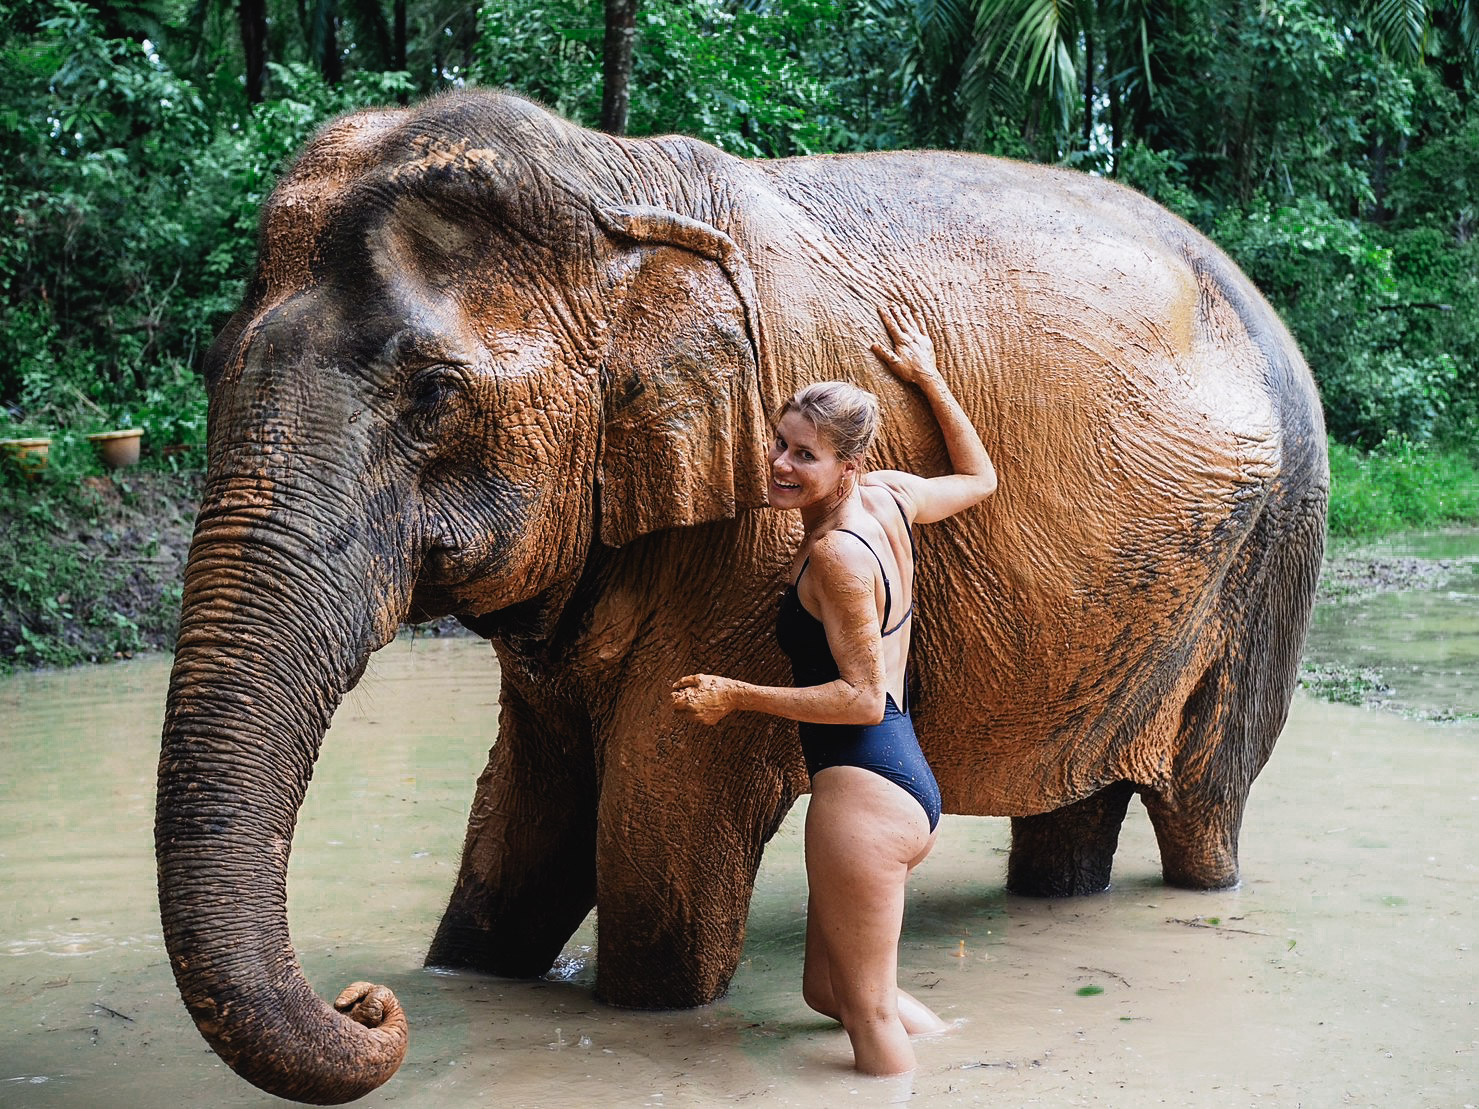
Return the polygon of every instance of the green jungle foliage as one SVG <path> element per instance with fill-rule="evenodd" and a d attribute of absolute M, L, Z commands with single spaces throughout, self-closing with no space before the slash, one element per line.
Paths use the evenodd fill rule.
<path fill-rule="evenodd" d="M 1084 0 L 1069 6 L 1030 0 L 640 0 L 628 133 L 688 132 L 744 157 L 916 147 L 958 148 L 1042 161 L 1114 178 L 1152 196 L 1216 239 L 1264 290 L 1299 340 L 1322 388 L 1335 468 L 1332 527 L 1340 533 L 1479 516 L 1471 495 L 1429 492 L 1473 479 L 1472 446 L 1479 437 L 1479 0 Z M 206 428 L 199 361 L 238 300 L 253 257 L 258 208 L 292 153 L 325 119 L 355 107 L 399 102 L 472 83 L 521 90 L 587 126 L 600 117 L 604 5 L 593 0 L 506 0 L 480 7 L 431 0 L 0 0 L 0 423 L 0 437 L 52 435 L 52 466 L 32 482 L 0 463 L 1 515 L 38 496 L 59 516 L 77 509 L 66 490 L 102 476 L 83 435 L 116 426 L 145 427 L 146 472 L 196 471 Z"/>
<path fill-rule="evenodd" d="M 1433 528 L 1479 520 L 1479 443 L 1472 444 L 1469 452 L 1451 448 L 1420 448 L 1405 437 L 1386 441 L 1370 452 L 1332 441 L 1330 448 L 1332 488 L 1329 512 L 1329 531 L 1333 537 L 1366 538 L 1412 528 Z"/>
<path fill-rule="evenodd" d="M 1416 444 L 1465 440 L 1479 421 L 1479 115 L 1473 100 L 1479 9 L 1468 0 L 1394 5 L 1394 0 L 1190 0 L 1170 6 L 1123 0 L 1060 6 L 1014 0 L 646 0 L 638 6 L 629 132 L 690 132 L 743 156 L 941 145 L 1050 161 L 1114 177 L 1156 197 L 1220 241 L 1284 314 L 1320 380 L 1332 435 L 1368 450 L 1396 435 Z M 285 161 L 320 122 L 341 111 L 471 83 L 516 88 L 589 125 L 599 116 L 604 5 L 590 0 L 511 0 L 472 11 L 407 0 L 404 41 L 391 41 L 392 10 L 372 0 L 346 5 L 267 2 L 262 102 L 247 104 L 238 7 L 180 0 L 0 0 L 0 135 L 6 167 L 0 198 L 0 394 L 8 432 L 146 425 L 150 450 L 199 443 L 204 426 L 195 367 L 237 299 L 252 256 L 257 210 Z"/>

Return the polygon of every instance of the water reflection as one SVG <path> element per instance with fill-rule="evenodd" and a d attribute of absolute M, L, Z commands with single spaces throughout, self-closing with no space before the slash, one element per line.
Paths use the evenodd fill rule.
<path fill-rule="evenodd" d="M 1479 796 L 1471 770 L 1479 724 L 1444 727 L 1302 699 L 1251 801 L 1243 838 L 1244 887 L 1198 895 L 1161 886 L 1154 837 L 1138 804 L 1126 824 L 1110 894 L 1071 901 L 1026 901 L 1003 892 L 1007 821 L 947 816 L 937 852 L 915 875 L 901 956 L 901 979 L 960 1029 L 919 1045 L 920 1071 L 910 1078 L 878 1082 L 853 1075 L 845 1036 L 804 1008 L 799 993 L 805 887 L 800 855 L 800 806 L 783 825 L 764 857 L 742 962 L 729 995 L 703 1010 L 651 1013 L 614 1010 L 593 1002 L 594 921 L 585 922 L 549 979 L 525 983 L 421 969 L 420 962 L 451 885 L 474 780 L 495 737 L 497 682 L 488 648 L 466 639 L 389 646 L 337 716 L 310 789 L 291 863 L 289 920 L 306 973 L 323 996 L 360 977 L 385 982 L 398 992 L 412 1019 L 411 1051 L 400 1075 L 359 1104 L 570 1106 L 993 1104 L 1411 1104 L 1418 1089 L 1435 1105 L 1472 1100 L 1479 979 L 1471 948 L 1479 891 Z M 178 999 L 160 942 L 152 852 L 152 799 L 167 658 L 0 681 L 0 875 L 0 1105 L 277 1106 L 227 1071 L 197 1035 Z"/>

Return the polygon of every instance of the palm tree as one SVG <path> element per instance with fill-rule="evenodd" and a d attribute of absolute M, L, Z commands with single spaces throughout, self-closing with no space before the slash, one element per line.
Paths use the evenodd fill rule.
<path fill-rule="evenodd" d="M 1100 133 L 1107 133 L 1110 147 L 1116 150 L 1124 138 L 1126 104 L 1145 101 L 1152 86 L 1152 48 L 1159 23 L 1153 0 L 918 0 L 915 8 L 920 38 L 905 67 L 906 91 L 917 117 L 942 117 L 947 99 L 957 99 L 965 112 L 965 142 L 976 145 L 991 120 L 1004 114 L 1019 120 L 1024 138 L 1042 154 L 1052 157 L 1069 137 L 1071 119 L 1078 113 L 1083 147 L 1090 148 Z"/>
<path fill-rule="evenodd" d="M 1017 86 L 1029 105 L 1053 118 L 1066 138 L 1074 111 L 1079 109 L 1083 144 L 1087 150 L 1107 113 L 1111 148 L 1117 148 L 1121 140 L 1121 108 L 1135 86 L 1151 86 L 1152 0 L 975 0 L 973 45 L 963 86 L 969 108 L 979 113 L 982 94 L 989 90 L 988 74 L 1005 73 Z"/>
<path fill-rule="evenodd" d="M 1363 0 L 1366 26 L 1375 43 L 1394 58 L 1415 63 L 1437 58 L 1447 86 L 1462 91 L 1464 76 L 1479 77 L 1479 5 L 1472 0 Z"/>

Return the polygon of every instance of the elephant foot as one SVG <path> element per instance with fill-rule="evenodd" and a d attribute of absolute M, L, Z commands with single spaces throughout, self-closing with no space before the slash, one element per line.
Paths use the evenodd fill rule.
<path fill-rule="evenodd" d="M 1163 879 L 1168 885 L 1184 889 L 1209 891 L 1235 888 L 1241 883 L 1235 844 L 1208 843 L 1191 850 L 1178 852 L 1173 856 L 1162 846 Z"/>
<path fill-rule="evenodd" d="M 637 950 L 614 939 L 608 943 L 598 943 L 595 997 L 603 1003 L 622 1008 L 652 1010 L 695 1008 L 713 1002 L 726 993 L 737 962 L 737 954 L 731 956 L 731 944 L 722 944 L 714 951 L 696 952 L 691 949 L 664 954 L 647 944 Z"/>
<path fill-rule="evenodd" d="M 1120 782 L 1054 812 L 1012 819 L 1012 843 L 1009 857 L 1007 887 L 1011 893 L 1037 897 L 1066 897 L 1101 892 L 1109 887 L 1112 864 L 1121 825 L 1135 788 L 1130 782 Z"/>
<path fill-rule="evenodd" d="M 535 978 L 548 972 L 594 902 L 593 889 L 565 889 L 566 897 L 553 881 L 532 897 L 520 899 L 498 894 L 465 874 L 459 881 L 426 956 L 425 965 L 473 970 L 501 977 Z"/>
<path fill-rule="evenodd" d="M 676 906 L 631 896 L 610 898 L 598 908 L 595 997 L 601 1002 L 621 1008 L 652 1010 L 693 1008 L 711 1003 L 726 993 L 743 947 L 747 909 L 753 878 L 728 883 L 713 881 L 701 890 L 701 896 Z M 693 886 L 693 878 L 674 875 L 660 887 L 665 892 Z"/>
<path fill-rule="evenodd" d="M 757 848 L 727 866 L 718 865 L 725 857 L 721 845 L 710 844 L 700 857 L 711 861 L 707 870 L 693 860 L 687 868 L 673 868 L 671 859 L 651 859 L 645 867 L 629 869 L 614 865 L 601 873 L 608 885 L 599 896 L 595 996 L 604 1003 L 633 1009 L 678 1009 L 707 1005 L 726 993 L 744 945 L 746 919 L 760 854 Z M 630 851 L 618 856 L 624 864 Z"/>

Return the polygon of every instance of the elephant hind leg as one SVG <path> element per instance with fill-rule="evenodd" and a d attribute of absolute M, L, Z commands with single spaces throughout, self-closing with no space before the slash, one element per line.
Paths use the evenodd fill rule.
<path fill-rule="evenodd" d="M 1166 883 L 1190 889 L 1225 889 L 1239 884 L 1238 841 L 1248 794 L 1283 728 L 1298 679 L 1298 668 L 1323 553 L 1325 497 L 1320 489 L 1283 512 L 1270 511 L 1261 519 L 1221 589 L 1223 645 L 1184 704 L 1171 776 L 1164 786 L 1141 790 L 1159 844 Z"/>
<path fill-rule="evenodd" d="M 1248 791 L 1263 759 L 1254 766 L 1238 765 L 1237 748 L 1247 749 L 1251 736 L 1236 726 L 1229 669 L 1225 658 L 1208 669 L 1185 705 L 1180 730 L 1183 755 L 1172 783 L 1164 789 L 1147 788 L 1141 793 L 1160 848 L 1163 876 L 1167 884 L 1188 889 L 1221 889 L 1236 886 L 1239 880 L 1238 839 Z M 1189 765 L 1188 746 L 1208 756 L 1200 765 Z"/>
<path fill-rule="evenodd" d="M 1120 828 L 1135 787 L 1131 782 L 1117 782 L 1086 798 L 1049 813 L 1012 818 L 1012 847 L 1009 855 L 1007 889 L 1016 894 L 1041 897 L 1071 896 L 1100 892 L 1107 889 Z"/>

